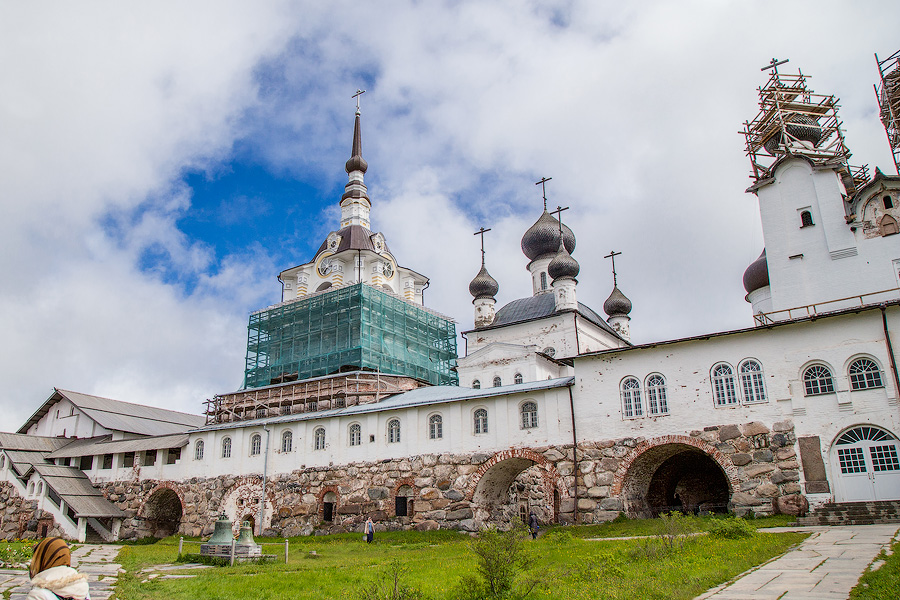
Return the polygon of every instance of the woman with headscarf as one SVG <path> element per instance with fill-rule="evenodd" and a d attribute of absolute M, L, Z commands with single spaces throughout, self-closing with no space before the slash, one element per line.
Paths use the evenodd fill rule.
<path fill-rule="evenodd" d="M 68 546 L 64 540 L 58 537 L 50 537 L 43 540 L 35 546 L 29 572 L 32 588 L 25 600 L 55 600 L 60 599 L 89 600 L 89 590 L 87 576 L 79 573 L 70 566 L 71 560 L 71 554 Z"/>

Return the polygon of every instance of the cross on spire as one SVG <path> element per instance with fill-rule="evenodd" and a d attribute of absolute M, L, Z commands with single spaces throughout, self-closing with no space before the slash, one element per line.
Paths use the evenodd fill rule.
<path fill-rule="evenodd" d="M 779 60 L 773 57 L 768 65 L 760 69 L 761 71 L 765 71 L 771 68 L 776 76 L 778 73 L 777 67 L 790 61 L 789 59 Z"/>
<path fill-rule="evenodd" d="M 612 271 L 614 279 L 614 287 L 618 286 L 617 285 L 617 279 L 615 267 L 615 256 L 621 255 L 623 253 L 619 252 L 611 251 L 609 255 L 604 256 L 604 258 L 610 258 L 612 262 Z"/>
<path fill-rule="evenodd" d="M 357 89 L 357 92 L 352 96 L 351 97 L 352 99 L 356 99 L 356 104 L 357 114 L 361 113 L 360 112 L 360 96 L 365 93 L 365 90 Z"/>
<path fill-rule="evenodd" d="M 485 260 L 484 239 L 484 233 L 492 230 L 490 228 L 486 229 L 482 226 L 478 231 L 473 234 L 481 236 L 481 244 L 482 266 L 486 265 L 485 264 Z"/>
<path fill-rule="evenodd" d="M 545 183 L 548 181 L 552 180 L 552 176 L 551 178 L 546 177 L 542 177 L 540 181 L 535 183 L 535 185 L 541 185 L 542 187 L 543 201 L 544 207 L 545 212 L 547 208 L 547 201 Z"/>
<path fill-rule="evenodd" d="M 559 229 L 561 235 L 562 233 L 562 226 L 561 213 L 564 211 L 569 209 L 569 207 L 564 207 L 558 206 L 556 210 L 549 213 L 552 215 L 556 215 L 559 223 Z M 546 203 L 546 197 L 545 200 Z"/>

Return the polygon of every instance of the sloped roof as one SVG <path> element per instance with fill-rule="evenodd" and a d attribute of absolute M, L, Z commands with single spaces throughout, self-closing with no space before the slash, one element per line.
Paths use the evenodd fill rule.
<path fill-rule="evenodd" d="M 3 450 L 8 457 L 14 470 L 19 477 L 23 477 L 31 471 L 36 464 L 46 464 L 46 459 L 47 453 L 43 452 L 37 452 L 18 450 Z"/>
<path fill-rule="evenodd" d="M 43 452 L 51 452 L 68 444 L 71 442 L 71 438 L 65 438 L 38 436 L 15 433 L 0 432 L 0 448 L 8 450 L 17 450 Z"/>
<path fill-rule="evenodd" d="M 216 424 L 212 424 L 196 429 L 200 431 L 231 429 L 258 426 L 265 424 L 294 422 L 321 419 L 337 416 L 348 416 L 427 405 L 469 400 L 520 393 L 529 393 L 542 390 L 567 387 L 574 383 L 574 376 L 482 389 L 473 389 L 456 386 L 428 386 L 397 394 L 379 402 L 329 410 Z"/>
<path fill-rule="evenodd" d="M 100 491 L 93 486 L 87 476 L 78 468 L 46 464 L 41 464 L 33 466 L 47 484 L 73 509 L 77 517 L 126 517 L 125 513 L 104 497 Z"/>
<path fill-rule="evenodd" d="M 62 399 L 67 399 L 93 420 L 106 429 L 150 436 L 180 433 L 204 424 L 205 417 L 171 410 L 125 402 L 56 388 L 51 396 L 17 432 L 23 434 L 49 412 L 52 405 Z"/>
<path fill-rule="evenodd" d="M 51 453 L 46 457 L 50 459 L 121 453 L 184 447 L 188 442 L 188 434 L 175 434 L 166 436 L 155 436 L 133 439 L 112 441 L 108 436 L 79 440 Z"/>
<path fill-rule="evenodd" d="M 532 296 L 514 300 L 501 307 L 496 313 L 494 320 L 490 325 L 473 329 L 472 331 L 481 331 L 535 320 L 565 313 L 556 311 L 555 300 L 553 293 L 542 293 Z M 590 308 L 579 302 L 577 313 L 615 337 L 621 339 L 619 335 L 603 318 Z"/>

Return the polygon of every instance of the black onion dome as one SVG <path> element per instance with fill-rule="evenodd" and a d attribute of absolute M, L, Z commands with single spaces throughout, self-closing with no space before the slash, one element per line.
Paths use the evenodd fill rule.
<path fill-rule="evenodd" d="M 575 278 L 580 271 L 580 267 L 578 263 L 565 249 L 563 243 L 559 243 L 558 251 L 555 257 L 551 261 L 548 266 L 548 272 L 550 276 L 554 281 L 563 278 Z"/>
<path fill-rule="evenodd" d="M 743 286 L 748 294 L 756 290 L 764 287 L 770 285 L 769 276 L 767 265 L 766 251 L 764 249 L 758 259 L 751 263 L 745 271 L 743 275 Z"/>
<path fill-rule="evenodd" d="M 525 233 L 521 241 L 521 248 L 524 254 L 531 260 L 555 254 L 559 247 L 559 233 L 560 225 L 558 220 L 544 210 L 541 216 Z M 570 254 L 574 251 L 576 243 L 575 236 L 569 227 L 562 225 L 563 235 L 566 251 Z"/>
<path fill-rule="evenodd" d="M 613 286 L 615 287 L 603 306 L 604 312 L 609 316 L 628 315 L 632 309 L 632 302 L 621 292 L 617 286 Z"/>
<path fill-rule="evenodd" d="M 785 118 L 785 128 L 790 135 L 797 139 L 811 143 L 813 146 L 817 146 L 822 138 L 822 131 L 817 120 L 810 116 L 798 113 L 790 113 Z M 767 139 L 764 143 L 765 149 L 771 154 L 775 154 L 783 137 L 780 131 Z"/>
<path fill-rule="evenodd" d="M 367 162 L 362 158 L 361 141 L 361 136 L 360 113 L 357 111 L 355 119 L 354 132 L 352 145 L 351 158 L 346 162 L 345 169 L 348 174 L 354 171 L 360 171 L 364 173 L 367 171 Z"/>
<path fill-rule="evenodd" d="M 499 290 L 499 284 L 488 272 L 483 264 L 481 269 L 469 285 L 469 292 L 475 299 L 494 298 Z"/>

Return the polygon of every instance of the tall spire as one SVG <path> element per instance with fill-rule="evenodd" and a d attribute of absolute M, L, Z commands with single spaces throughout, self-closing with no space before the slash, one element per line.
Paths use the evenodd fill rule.
<path fill-rule="evenodd" d="M 349 176 L 349 180 L 345 187 L 345 191 L 341 199 L 341 228 L 353 225 L 360 225 L 366 229 L 370 228 L 369 211 L 371 204 L 364 181 L 364 175 L 368 167 L 367 163 L 362 157 L 361 130 L 361 113 L 359 103 L 359 97 L 366 91 L 358 89 L 352 97 L 356 99 L 357 105 L 355 116 L 353 139 L 350 159 L 346 162 L 345 169 Z"/>

